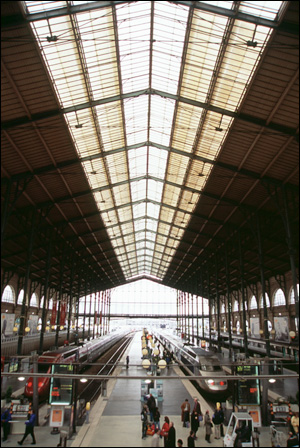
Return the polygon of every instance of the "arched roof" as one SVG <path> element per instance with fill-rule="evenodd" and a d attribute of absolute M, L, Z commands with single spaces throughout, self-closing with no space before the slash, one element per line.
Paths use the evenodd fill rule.
<path fill-rule="evenodd" d="M 206 283 L 214 291 L 215 273 L 217 269 L 220 289 L 225 290 L 226 278 L 230 279 L 231 289 L 238 288 L 242 256 L 245 282 L 251 284 L 260 280 L 257 228 L 259 220 L 266 278 L 283 274 L 290 270 L 290 260 L 286 241 L 285 202 L 289 211 L 289 225 L 296 254 L 298 249 L 298 217 L 299 45 L 298 2 L 256 2 L 208 2 L 170 1 L 108 2 L 28 2 L 1 2 L 2 38 L 1 70 L 2 92 L 2 197 L 4 224 L 3 268 L 24 276 L 28 259 L 32 260 L 30 276 L 35 281 L 41 281 L 50 266 L 50 284 L 55 287 L 62 280 L 65 289 L 90 291 L 114 287 L 139 278 L 149 278 L 175 288 L 195 292 Z M 35 225 L 30 253 L 32 219 Z M 227 255 L 228 272 L 224 269 Z"/>

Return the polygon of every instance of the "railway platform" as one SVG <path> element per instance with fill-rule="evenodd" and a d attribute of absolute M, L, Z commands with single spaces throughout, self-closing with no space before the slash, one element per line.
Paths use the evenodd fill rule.
<path fill-rule="evenodd" d="M 124 366 L 118 368 L 118 378 L 109 380 L 107 387 L 107 396 L 99 398 L 90 411 L 89 423 L 77 428 L 77 433 L 67 440 L 65 447 L 144 447 L 151 446 L 152 436 L 142 439 L 140 414 L 142 405 L 141 396 L 141 380 L 125 378 L 129 376 L 145 375 L 146 380 L 147 375 L 141 364 L 141 332 L 136 334 L 123 357 Z M 211 416 L 213 412 L 212 407 L 200 394 L 189 381 L 184 379 L 183 373 L 176 367 L 172 367 L 168 371 L 162 372 L 161 377 L 163 384 L 163 401 L 158 402 L 161 418 L 161 425 L 166 414 L 174 424 L 176 431 L 176 440 L 181 437 L 186 447 L 189 429 L 182 427 L 180 405 L 187 398 L 192 405 L 194 396 L 198 398 L 204 413 L 208 408 Z M 58 446 L 60 439 L 60 434 L 51 434 L 52 429 L 47 425 L 35 427 L 36 446 L 43 447 L 51 447 Z M 223 447 L 223 438 L 218 440 L 211 436 L 211 445 L 205 441 L 205 429 L 202 422 L 197 433 L 198 438 L 195 442 L 196 447 L 210 446 Z M 271 446 L 271 440 L 269 428 L 260 428 L 260 446 L 266 447 Z M 18 447 L 17 441 L 21 439 L 22 435 L 9 435 L 8 440 L 2 444 L 8 447 Z M 129 368 L 126 370 L 125 361 L 127 354 L 130 358 Z M 31 436 L 28 436 L 23 445 L 25 446 L 31 444 Z M 164 375 L 174 375 L 174 380 L 164 380 Z M 162 438 L 159 446 L 163 446 Z"/>

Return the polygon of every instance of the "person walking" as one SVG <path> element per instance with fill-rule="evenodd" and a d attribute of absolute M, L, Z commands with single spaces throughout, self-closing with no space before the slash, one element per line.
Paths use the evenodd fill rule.
<path fill-rule="evenodd" d="M 181 405 L 181 420 L 183 423 L 183 427 L 187 427 L 190 425 L 186 424 L 190 421 L 190 404 L 188 400 L 189 399 L 185 399 L 185 400 Z"/>
<path fill-rule="evenodd" d="M 1 419 L 3 430 L 3 437 L 2 441 L 4 442 L 7 440 L 10 430 L 10 423 L 9 423 L 12 417 L 11 416 L 10 408 L 8 408 L 2 413 L 1 418 Z"/>
<path fill-rule="evenodd" d="M 129 365 L 129 357 L 127 354 L 126 359 L 126 369 L 128 369 Z"/>
<path fill-rule="evenodd" d="M 213 424 L 212 424 L 211 420 L 208 409 L 205 414 L 204 422 L 205 428 L 205 440 L 209 443 L 211 443 L 210 438 L 210 436 L 212 432 L 212 428 Z"/>
<path fill-rule="evenodd" d="M 164 418 L 164 423 L 163 425 L 160 433 L 161 437 L 164 437 L 164 447 L 167 447 L 167 442 L 169 427 L 170 424 L 169 419 L 166 415 Z"/>
<path fill-rule="evenodd" d="M 252 435 L 253 447 L 260 447 L 259 441 L 259 437 L 260 433 L 256 427 L 255 426 L 253 433 L 252 431 Z"/>
<path fill-rule="evenodd" d="M 20 445 L 22 445 L 26 437 L 30 434 L 32 438 L 32 443 L 30 444 L 36 444 L 36 441 L 34 433 L 34 427 L 36 419 L 36 415 L 33 410 L 32 408 L 29 412 L 29 419 L 25 421 L 26 428 L 22 440 L 17 443 Z"/>
<path fill-rule="evenodd" d="M 142 410 L 141 412 L 142 430 L 142 439 L 145 439 L 146 437 L 147 428 L 148 424 L 148 410 L 147 405 L 144 405 Z"/>
<path fill-rule="evenodd" d="M 167 447 L 175 447 L 176 439 L 176 431 L 173 422 L 170 422 L 168 434 L 167 441 Z"/>
<path fill-rule="evenodd" d="M 89 420 L 90 408 L 90 402 L 87 402 L 86 405 L 86 416 L 85 423 L 88 424 L 89 424 Z"/>
<path fill-rule="evenodd" d="M 187 440 L 187 446 L 190 447 L 195 447 L 195 435 L 194 430 L 193 432 L 191 429 L 190 434 Z"/>

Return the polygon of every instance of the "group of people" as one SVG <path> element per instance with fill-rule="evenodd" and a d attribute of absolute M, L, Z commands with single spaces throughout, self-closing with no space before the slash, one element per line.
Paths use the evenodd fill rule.
<path fill-rule="evenodd" d="M 34 433 L 34 428 L 36 420 L 36 415 L 33 410 L 34 409 L 30 409 L 28 414 L 28 418 L 25 422 L 25 432 L 21 441 L 17 441 L 19 445 L 22 445 L 27 436 L 30 434 L 32 438 L 32 442 L 31 444 L 35 445 L 36 441 Z M 10 422 L 12 418 L 11 413 L 9 408 L 8 408 L 2 413 L 1 417 L 1 421 L 3 429 L 3 437 L 2 441 L 4 442 L 7 441 L 10 430 Z"/>
<path fill-rule="evenodd" d="M 211 419 L 208 409 L 205 413 L 204 418 L 201 409 L 200 404 L 197 398 L 194 398 L 194 402 L 192 410 L 188 398 L 182 403 L 181 408 L 181 420 L 183 423 L 183 427 L 189 427 L 191 424 L 191 429 L 194 435 L 194 439 L 197 439 L 197 432 L 201 421 L 205 422 L 204 423 L 205 429 L 205 440 L 210 444 L 210 437 L 212 433 L 212 428 L 214 424 L 215 428 L 215 438 L 220 440 L 220 437 L 224 435 L 223 431 L 224 413 L 219 403 L 217 403 L 216 409 Z M 190 446 L 195 446 L 193 445 L 187 445 Z"/>
<path fill-rule="evenodd" d="M 190 428 L 189 435 L 187 439 L 187 447 L 194 447 L 197 439 L 197 432 L 202 420 L 205 428 L 205 440 L 209 443 L 211 443 L 210 438 L 213 426 L 215 426 L 215 438 L 218 439 L 224 435 L 223 430 L 224 414 L 219 402 L 217 404 L 216 409 L 211 420 L 208 409 L 203 417 L 200 404 L 197 398 L 194 398 L 194 404 L 191 406 L 187 398 L 181 405 L 181 420 L 183 424 L 183 427 Z M 152 446 L 159 446 L 159 441 L 163 438 L 165 447 L 175 447 L 176 439 L 176 432 L 173 421 L 172 423 L 166 415 L 164 418 L 164 422 L 162 428 L 160 428 L 160 414 L 154 398 L 151 393 L 145 405 L 144 405 L 141 413 L 142 427 L 142 438 L 144 439 L 148 435 L 152 435 Z M 177 446 L 183 446 L 183 443 L 182 439 L 178 439 Z"/>

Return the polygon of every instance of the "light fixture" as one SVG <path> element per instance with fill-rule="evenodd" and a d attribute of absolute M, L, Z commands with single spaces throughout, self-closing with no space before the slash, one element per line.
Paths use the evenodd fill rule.
<path fill-rule="evenodd" d="M 18 327 L 14 326 L 13 329 L 14 332 L 17 332 L 18 331 Z"/>
<path fill-rule="evenodd" d="M 142 367 L 146 369 L 148 369 L 150 367 L 150 363 L 151 364 L 149 359 L 144 359 L 142 362 Z"/>
<path fill-rule="evenodd" d="M 272 378 L 270 378 L 269 381 L 271 383 L 275 383 L 276 381 L 276 379 Z"/>
<path fill-rule="evenodd" d="M 158 366 L 160 369 L 164 369 L 165 368 L 167 364 L 165 360 L 163 359 L 161 359 L 160 361 L 159 359 Z"/>
<path fill-rule="evenodd" d="M 210 379 L 206 382 L 209 382 L 207 383 L 213 385 L 214 384 L 214 380 L 212 379 Z"/>
<path fill-rule="evenodd" d="M 150 384 L 152 382 L 150 381 L 152 380 L 149 379 L 145 380 L 146 385 L 147 384 Z"/>
<path fill-rule="evenodd" d="M 148 350 L 145 348 L 143 348 L 142 353 L 144 356 L 148 354 Z"/>
<path fill-rule="evenodd" d="M 159 355 L 160 352 L 156 347 L 153 352 L 155 356 L 156 355 Z"/>
<path fill-rule="evenodd" d="M 64 328 L 64 326 L 60 326 L 60 330 L 63 330 Z"/>
<path fill-rule="evenodd" d="M 49 331 L 50 329 L 50 327 L 48 325 L 45 327 L 46 331 Z"/>
<path fill-rule="evenodd" d="M 289 334 L 292 339 L 295 338 L 296 334 L 294 331 L 290 331 Z"/>
<path fill-rule="evenodd" d="M 86 378 L 81 378 L 80 381 L 81 383 L 85 383 L 89 380 Z"/>
<path fill-rule="evenodd" d="M 25 377 L 21 376 L 19 377 L 18 378 L 19 381 L 24 381 L 25 379 Z"/>
<path fill-rule="evenodd" d="M 26 333 L 30 332 L 30 327 L 27 326 L 25 329 L 25 332 L 28 332 Z"/>

